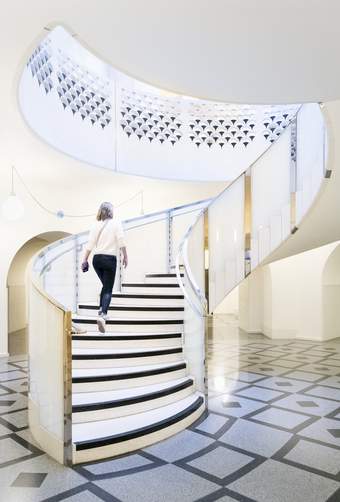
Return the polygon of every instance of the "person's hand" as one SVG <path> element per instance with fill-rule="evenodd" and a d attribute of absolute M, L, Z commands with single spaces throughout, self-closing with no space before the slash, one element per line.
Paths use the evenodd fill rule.
<path fill-rule="evenodd" d="M 123 262 L 123 267 L 126 268 L 128 264 L 128 257 L 126 256 L 123 257 L 123 261 L 122 264 Z"/>
<path fill-rule="evenodd" d="M 81 268 L 83 272 L 87 272 L 89 269 L 89 264 L 87 260 L 85 262 L 84 260 L 81 266 Z"/>

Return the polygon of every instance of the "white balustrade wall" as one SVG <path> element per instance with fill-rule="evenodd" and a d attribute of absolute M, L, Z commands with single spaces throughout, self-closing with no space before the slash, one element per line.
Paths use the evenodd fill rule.
<path fill-rule="evenodd" d="M 327 143 L 324 120 L 319 104 L 308 104 L 302 106 L 294 119 L 277 141 L 265 152 L 240 176 L 209 204 L 205 210 L 207 218 L 202 215 L 196 224 L 187 234 L 181 244 L 178 260 L 183 259 L 185 276 L 191 280 L 181 285 L 186 298 L 184 333 L 192 338 L 196 329 L 196 339 L 201 341 L 203 324 L 198 321 L 209 312 L 213 312 L 218 305 L 232 289 L 238 285 L 247 274 L 253 270 L 296 230 L 302 218 L 311 207 L 327 174 L 326 165 Z M 204 269 L 204 263 L 197 268 L 195 253 L 199 253 L 207 246 L 203 237 L 201 244 L 197 243 L 197 229 L 199 223 L 208 227 L 204 230 L 208 235 L 208 260 L 206 264 L 209 289 L 207 298 L 209 311 L 205 310 L 205 286 L 199 285 Z M 193 321 L 196 316 L 197 326 Z"/>
<path fill-rule="evenodd" d="M 61 463 L 64 463 L 65 449 L 64 451 L 65 430 L 68 421 L 65 417 L 67 404 L 67 396 L 65 396 L 65 360 L 67 345 L 65 337 L 65 310 L 45 294 L 41 282 L 40 286 L 32 276 L 29 293 L 29 361 L 30 381 L 28 405 L 29 411 L 29 422 L 32 433 L 43 449 L 51 456 Z"/>
<path fill-rule="evenodd" d="M 325 124 L 319 104 L 306 104 L 302 108 L 297 117 L 297 152 L 296 156 L 297 172 L 297 223 L 299 223 L 308 210 L 319 189 L 320 181 L 320 177 L 324 176 L 324 171 L 327 160 L 327 139 L 325 129 Z"/>
<path fill-rule="evenodd" d="M 209 303 L 212 307 L 218 305 L 226 295 L 231 290 L 244 278 L 244 215 L 245 195 L 244 191 L 245 183 L 245 178 L 243 174 L 223 192 L 208 208 L 209 244 Z"/>
<path fill-rule="evenodd" d="M 290 231 L 290 198 L 291 176 L 291 128 L 289 127 L 276 143 L 251 167 L 251 214 L 252 222 L 251 235 L 252 239 L 251 244 L 251 255 L 253 268 L 259 263 L 289 235 Z"/>
<path fill-rule="evenodd" d="M 172 94 L 138 81 L 116 70 L 93 55 L 63 28 L 58 26 L 43 38 L 29 58 L 21 78 L 19 88 L 19 102 L 23 116 L 32 129 L 48 143 L 58 149 L 80 160 L 116 171 L 151 177 L 181 180 L 233 180 L 263 153 L 284 131 L 297 109 L 296 105 L 267 106 L 231 105 Z"/>

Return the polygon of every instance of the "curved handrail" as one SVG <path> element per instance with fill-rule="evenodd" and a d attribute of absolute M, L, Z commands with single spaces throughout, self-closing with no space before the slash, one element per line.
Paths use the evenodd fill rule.
<path fill-rule="evenodd" d="M 177 279 L 184 296 L 198 316 L 200 316 L 201 312 L 191 300 L 188 294 L 184 285 L 180 271 L 180 257 L 182 254 L 185 269 L 189 282 L 192 288 L 196 293 L 200 300 L 204 313 L 207 313 L 207 301 L 205 297 L 202 293 L 193 276 L 187 257 L 186 248 L 188 243 L 188 239 L 193 229 L 197 223 L 200 219 L 204 211 L 204 210 L 199 213 L 196 219 L 187 231 L 180 245 L 176 258 L 175 266 L 176 274 Z"/>
<path fill-rule="evenodd" d="M 213 198 L 202 212 L 198 215 L 194 223 L 191 225 L 181 241 L 176 258 L 176 276 L 183 294 L 193 311 L 199 316 L 208 314 L 208 310 L 207 307 L 208 301 L 205 295 L 197 284 L 191 270 L 187 254 L 188 244 L 190 238 L 196 226 L 202 217 L 205 211 L 209 209 L 215 202 L 222 198 L 226 191 L 230 189 L 242 177 L 257 164 L 259 160 L 263 158 L 267 153 L 275 144 L 275 143 L 269 146 L 255 161 L 226 187 L 217 196 Z M 191 299 L 182 280 L 179 266 L 181 255 L 183 260 L 183 266 L 191 287 L 195 294 L 198 301 L 201 305 L 201 310 L 197 307 Z M 289 127 L 295 119 L 296 120 L 304 105 L 300 105 L 295 115 L 290 122 Z M 287 239 L 283 239 L 272 252 L 273 252 Z M 288 126 L 287 128 L 281 136 L 281 138 L 289 132 Z M 293 234 L 296 231 L 297 227 L 292 231 Z M 325 155 L 322 162 L 325 164 Z M 314 204 L 315 197 L 310 205 Z M 261 265 L 259 262 L 257 266 Z M 321 104 L 319 104 L 321 110 Z M 302 219 L 306 216 L 305 214 Z"/>

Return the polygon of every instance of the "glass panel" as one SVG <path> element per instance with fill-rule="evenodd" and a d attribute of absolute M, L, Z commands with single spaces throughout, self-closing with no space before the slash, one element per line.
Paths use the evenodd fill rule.
<path fill-rule="evenodd" d="M 55 299 L 68 310 L 76 311 L 76 247 L 76 240 L 73 236 L 72 239 L 68 239 L 56 246 L 47 250 L 45 254 L 45 263 L 44 267 L 41 271 L 44 289 L 51 297 Z"/>
<path fill-rule="evenodd" d="M 180 245 L 183 240 L 184 236 L 188 229 L 195 221 L 197 217 L 201 210 L 197 208 L 196 210 L 182 214 L 176 215 L 172 217 L 171 242 L 172 246 L 171 253 L 171 265 L 174 265 L 179 248 Z"/>
<path fill-rule="evenodd" d="M 291 137 L 290 126 L 272 146 L 251 168 L 252 226 L 251 237 L 252 235 L 251 250 L 252 268 L 256 267 L 273 250 L 290 234 L 290 191 Z"/>
<path fill-rule="evenodd" d="M 222 301 L 226 294 L 232 290 L 244 277 L 244 194 L 245 178 L 243 174 L 231 185 L 210 205 L 208 210 L 209 232 L 209 310 L 213 311 L 216 306 Z"/>
<path fill-rule="evenodd" d="M 143 282 L 145 278 L 145 274 L 154 272 L 161 273 L 167 273 L 168 252 L 167 237 L 168 228 L 166 219 L 154 222 L 153 223 L 130 229 L 126 231 L 126 241 L 129 258 L 129 266 L 122 271 L 123 282 Z"/>
<path fill-rule="evenodd" d="M 184 276 L 181 280 L 184 287 L 185 294 L 184 307 L 184 337 L 183 335 L 185 357 L 188 364 L 188 371 L 190 375 L 194 376 L 197 389 L 204 393 L 205 387 L 204 381 L 205 373 L 205 323 L 202 299 L 204 298 L 204 220 L 202 215 L 193 227 L 190 235 L 190 239 L 185 241 L 177 258 L 177 263 L 185 263 L 179 270 Z"/>
<path fill-rule="evenodd" d="M 308 104 L 303 106 L 298 115 L 297 122 L 297 160 L 296 158 L 297 170 L 296 219 L 298 224 L 310 207 L 319 189 L 324 175 L 325 135 L 325 127 L 322 113 L 318 104 Z"/>

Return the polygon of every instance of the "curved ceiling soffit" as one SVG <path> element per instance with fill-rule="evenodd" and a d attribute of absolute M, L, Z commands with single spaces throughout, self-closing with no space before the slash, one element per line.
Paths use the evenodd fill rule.
<path fill-rule="evenodd" d="M 167 92 L 134 79 L 118 71 L 89 52 L 62 27 L 56 27 L 38 45 L 27 62 L 19 84 L 19 103 L 25 119 L 34 131 L 52 146 L 80 160 L 119 172 L 168 179 L 197 180 L 231 180 L 258 158 L 287 128 L 298 110 L 298 105 L 237 105 L 203 100 Z"/>

